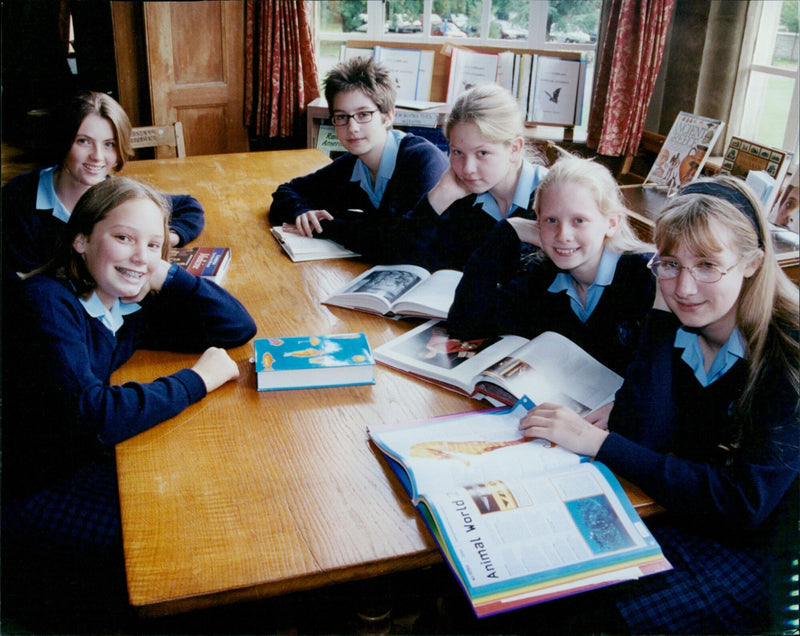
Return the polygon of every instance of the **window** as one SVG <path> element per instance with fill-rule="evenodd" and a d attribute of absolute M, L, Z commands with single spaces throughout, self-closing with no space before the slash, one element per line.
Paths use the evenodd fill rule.
<path fill-rule="evenodd" d="M 544 49 L 582 51 L 588 63 L 582 125 L 586 125 L 590 103 L 595 51 L 602 0 L 326 0 L 314 3 L 317 44 L 317 62 L 321 79 L 339 59 L 341 45 L 348 41 L 366 40 L 370 41 L 435 43 L 459 39 L 466 45 L 504 47 L 511 49 Z"/>
<path fill-rule="evenodd" d="M 796 167 L 798 154 L 798 123 L 800 116 L 798 106 L 798 54 L 800 47 L 797 0 L 749 3 L 748 22 L 751 30 L 745 34 L 745 41 L 751 44 L 744 47 L 740 63 L 740 71 L 731 117 L 731 128 L 737 131 L 740 136 L 794 152 L 794 162 Z"/>

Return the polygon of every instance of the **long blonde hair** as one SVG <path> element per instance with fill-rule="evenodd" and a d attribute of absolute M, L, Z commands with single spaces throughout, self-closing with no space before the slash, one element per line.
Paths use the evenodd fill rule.
<path fill-rule="evenodd" d="M 535 189 L 533 207 L 538 216 L 541 198 L 546 191 L 555 186 L 567 185 L 584 187 L 590 192 L 599 210 L 605 217 L 620 216 L 620 221 L 614 234 L 606 240 L 605 247 L 618 253 L 645 253 L 654 251 L 654 246 L 638 238 L 628 221 L 629 210 L 626 206 L 622 193 L 609 169 L 593 160 L 579 157 L 564 152 L 560 157 L 549 169 L 547 174 Z"/>
<path fill-rule="evenodd" d="M 748 380 L 736 407 L 743 415 L 749 411 L 755 393 L 767 369 L 774 366 L 784 371 L 796 392 L 800 391 L 800 347 L 796 338 L 800 319 L 797 288 L 784 273 L 777 262 L 763 208 L 751 189 L 742 181 L 732 177 L 720 176 L 713 179 L 701 179 L 670 201 L 656 222 L 655 240 L 659 253 L 670 252 L 681 246 L 698 255 L 706 255 L 720 250 L 724 247 L 714 233 L 711 223 L 715 220 L 731 230 L 733 244 L 726 246 L 735 251 L 742 260 L 764 257 L 761 265 L 751 277 L 744 279 L 737 306 L 736 323 L 745 341 L 748 364 Z M 735 200 L 741 201 L 745 209 L 729 200 L 701 192 L 709 183 L 730 189 Z M 749 210 L 741 197 L 749 204 Z"/>

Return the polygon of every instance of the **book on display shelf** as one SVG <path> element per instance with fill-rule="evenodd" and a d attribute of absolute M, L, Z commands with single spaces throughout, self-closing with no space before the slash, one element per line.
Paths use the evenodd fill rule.
<path fill-rule="evenodd" d="M 541 439 L 523 437 L 518 428 L 519 421 L 535 404 L 526 396 L 514 406 L 452 415 L 399 426 L 383 424 L 369 427 L 369 435 L 410 496 L 478 617 L 482 617 L 666 571 L 672 568 L 611 471 L 602 464 Z"/>
<path fill-rule="evenodd" d="M 530 340 L 519 336 L 510 335 L 464 341 L 450 337 L 445 321 L 431 320 L 377 348 L 374 353 L 377 362 L 474 398 L 485 399 L 494 404 L 511 405 L 526 395 L 536 403 L 553 402 L 567 406 L 583 416 L 613 401 L 616 391 L 621 387 L 623 378 L 599 362 L 566 337 L 553 332 L 545 332 Z"/>

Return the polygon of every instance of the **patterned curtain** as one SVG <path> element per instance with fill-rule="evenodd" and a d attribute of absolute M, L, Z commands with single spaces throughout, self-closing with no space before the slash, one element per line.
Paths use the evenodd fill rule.
<path fill-rule="evenodd" d="M 587 134 L 587 145 L 601 154 L 609 156 L 635 155 L 643 132 L 647 111 L 663 56 L 665 41 L 676 0 L 611 0 L 610 16 L 603 47 L 597 68 L 596 91 L 593 100 Z"/>
<path fill-rule="evenodd" d="M 317 67 L 315 62 L 309 3 L 290 0 L 247 0 L 245 13 L 246 21 L 246 38 L 245 123 L 257 137 L 290 137 L 304 133 L 303 116 L 307 103 L 319 96 Z"/>

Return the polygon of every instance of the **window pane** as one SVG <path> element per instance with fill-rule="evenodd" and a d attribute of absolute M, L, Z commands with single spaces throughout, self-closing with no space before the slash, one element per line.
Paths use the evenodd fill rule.
<path fill-rule="evenodd" d="M 748 89 L 748 98 L 745 104 L 741 127 L 741 136 L 750 139 L 757 140 L 764 144 L 779 147 L 783 146 L 786 127 L 788 122 L 789 112 L 795 82 L 793 78 L 782 77 L 760 72 L 752 72 Z"/>
<path fill-rule="evenodd" d="M 755 64 L 776 66 L 784 68 L 797 68 L 798 46 L 798 2 L 794 0 L 789 2 L 763 2 L 760 26 L 753 60 Z"/>
<path fill-rule="evenodd" d="M 443 36 L 448 38 L 481 37 L 480 31 L 482 10 L 482 0 L 433 0 L 431 20 L 431 35 L 438 36 Z"/>
<path fill-rule="evenodd" d="M 367 0 L 326 0 L 320 3 L 320 27 L 323 32 L 345 33 L 358 32 L 367 33 Z"/>
<path fill-rule="evenodd" d="M 547 42 L 588 44 L 596 42 L 601 8 L 602 0 L 549 0 L 549 5 L 547 21 Z"/>
<path fill-rule="evenodd" d="M 493 0 L 491 8 L 491 18 L 488 37 L 495 39 L 528 40 L 529 4 L 528 0 Z"/>
<path fill-rule="evenodd" d="M 401 34 L 421 34 L 422 30 L 422 21 L 424 6 L 423 0 L 387 0 L 384 6 L 385 8 L 384 33 Z"/>

